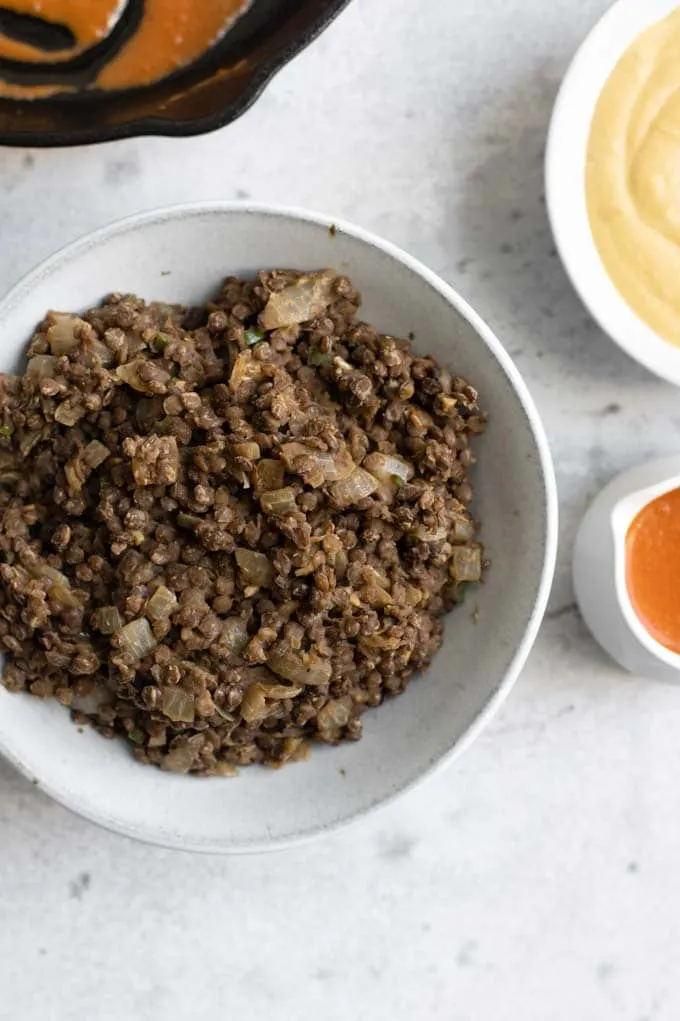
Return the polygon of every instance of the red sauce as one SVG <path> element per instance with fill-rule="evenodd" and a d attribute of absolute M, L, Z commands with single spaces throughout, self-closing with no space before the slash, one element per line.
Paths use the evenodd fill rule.
<path fill-rule="evenodd" d="M 234 21 L 249 6 L 250 0 L 145 0 L 143 17 L 135 33 L 104 66 L 92 85 L 105 90 L 118 90 L 150 84 L 195 61 L 222 37 Z M 23 61 L 61 64 L 104 40 L 124 12 L 128 0 L 2 0 L 3 6 L 21 14 L 26 14 L 69 27 L 76 42 L 68 49 L 45 52 L 36 46 L 0 35 L 0 58 Z M 36 98 L 49 92 L 71 91 L 73 87 L 65 84 L 56 86 L 5 84 L 0 79 L 0 95 L 16 98 Z"/>
<path fill-rule="evenodd" d="M 673 652 L 680 653 L 680 489 L 676 489 L 652 501 L 640 511 L 630 526 L 626 538 L 626 584 L 633 609 L 648 633 L 657 641 Z"/>

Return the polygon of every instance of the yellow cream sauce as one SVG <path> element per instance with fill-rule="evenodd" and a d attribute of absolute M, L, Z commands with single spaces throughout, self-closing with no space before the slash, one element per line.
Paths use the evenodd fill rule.
<path fill-rule="evenodd" d="M 672 344 L 680 347 L 680 8 L 641 35 L 625 53 L 610 76 L 599 99 L 592 124 L 587 154 L 586 185 L 588 213 L 594 240 L 606 270 L 620 294 L 641 319 Z"/>

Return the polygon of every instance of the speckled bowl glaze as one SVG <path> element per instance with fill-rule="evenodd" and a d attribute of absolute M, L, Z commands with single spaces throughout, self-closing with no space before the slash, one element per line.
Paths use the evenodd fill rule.
<path fill-rule="evenodd" d="M 585 182 L 586 158 L 592 120 L 600 94 L 620 58 L 641 33 L 677 8 L 679 0 L 618 0 L 610 8 L 582 44 L 565 77 L 555 104 L 546 149 L 546 200 L 556 245 L 567 272 L 577 292 L 603 330 L 631 357 L 662 378 L 680 386 L 680 350 L 662 338 L 631 309 L 612 282 L 601 260 L 592 235 L 587 209 Z"/>
<path fill-rule="evenodd" d="M 274 75 L 322 32 L 350 0 L 252 0 L 250 7 L 219 42 L 194 64 L 150 86 L 116 93 L 82 90 L 73 95 L 30 101 L 0 99 L 0 146 L 70 146 L 142 135 L 188 136 L 206 133 L 224 126 L 243 114 L 258 97 Z M 79 80 L 88 81 L 89 70 L 87 66 L 77 76 Z M 144 0 L 134 0 L 138 8 Z M 105 61 L 105 53 L 97 63 Z"/>
<path fill-rule="evenodd" d="M 208 780 L 168 774 L 137 764 L 122 743 L 104 741 L 93 731 L 80 734 L 60 705 L 0 691 L 0 751 L 48 794 L 85 817 L 120 833 L 161 845 L 203 852 L 250 852 L 279 847 L 324 834 L 390 801 L 467 747 L 509 691 L 529 653 L 544 613 L 554 567 L 557 527 L 556 489 L 548 447 L 535 407 L 518 372 L 492 332 L 454 290 L 405 253 L 361 229 L 326 217 L 287 209 L 225 204 L 166 209 L 119 222 L 78 242 L 51 258 L 14 289 L 0 306 L 3 341 L 0 369 L 15 369 L 33 327 L 48 308 L 83 310 L 112 290 L 131 291 L 158 300 L 196 302 L 208 298 L 226 274 L 246 274 L 268 265 L 307 268 L 333 266 L 352 277 L 364 295 L 363 317 L 399 337 L 414 332 L 416 349 L 431 353 L 476 384 L 491 415 L 487 434 L 479 441 L 475 511 L 483 523 L 482 537 L 493 565 L 483 586 L 446 622 L 444 646 L 428 670 L 402 696 L 365 715 L 365 738 L 357 744 L 315 749 L 309 762 L 275 771 L 247 767 L 237 778 Z"/>
<path fill-rule="evenodd" d="M 627 532 L 635 517 L 646 505 L 662 495 L 680 487 L 680 455 L 655 460 L 636 467 L 615 478 L 597 497 L 585 515 L 578 532 L 574 548 L 573 569 L 575 592 L 582 616 L 597 641 L 618 663 L 631 672 L 668 682 L 680 683 L 680 656 L 657 642 L 647 631 L 635 613 L 628 594 L 625 575 L 625 545 Z"/>

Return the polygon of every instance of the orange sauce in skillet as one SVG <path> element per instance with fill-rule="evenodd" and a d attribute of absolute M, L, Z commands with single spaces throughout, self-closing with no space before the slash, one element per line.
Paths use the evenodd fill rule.
<path fill-rule="evenodd" d="M 226 32 L 232 24 L 250 5 L 250 0 L 145 0 L 141 21 L 133 35 L 104 64 L 90 86 L 105 90 L 119 90 L 151 84 L 192 63 L 209 50 Z M 128 0 L 0 0 L 0 5 L 22 15 L 28 15 L 69 28 L 76 42 L 68 49 L 44 51 L 35 45 L 0 34 L 0 58 L 24 62 L 60 65 L 103 41 L 115 26 L 125 10 Z M 66 84 L 51 85 L 4 83 L 0 78 L 0 95 L 16 98 L 37 98 L 47 92 L 72 91 L 74 86 Z"/>
<path fill-rule="evenodd" d="M 47 53 L 38 47 L 0 34 L 0 57 L 14 60 L 32 62 L 62 62 L 69 59 L 105 38 L 126 6 L 126 0 L 2 0 L 2 6 L 18 14 L 29 15 L 53 23 L 63 24 L 71 30 L 76 40 L 74 46 L 63 50 L 51 50 Z"/>
<path fill-rule="evenodd" d="M 135 35 L 104 68 L 97 79 L 97 86 L 106 89 L 120 89 L 151 83 L 196 60 L 218 40 L 247 5 L 243 0 L 203 0 L 199 3 L 195 0 L 146 0 L 144 17 Z"/>
<path fill-rule="evenodd" d="M 626 538 L 626 584 L 633 609 L 648 633 L 658 642 L 675 653 L 680 653 L 680 489 L 676 489 L 650 502 L 638 514 L 629 527 Z"/>

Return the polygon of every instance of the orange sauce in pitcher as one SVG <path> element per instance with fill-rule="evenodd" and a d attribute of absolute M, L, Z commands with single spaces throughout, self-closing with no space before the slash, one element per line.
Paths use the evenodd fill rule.
<path fill-rule="evenodd" d="M 626 584 L 633 609 L 648 633 L 658 642 L 673 652 L 680 653 L 680 489 L 676 489 L 653 500 L 639 512 L 628 529 L 626 540 Z"/>

